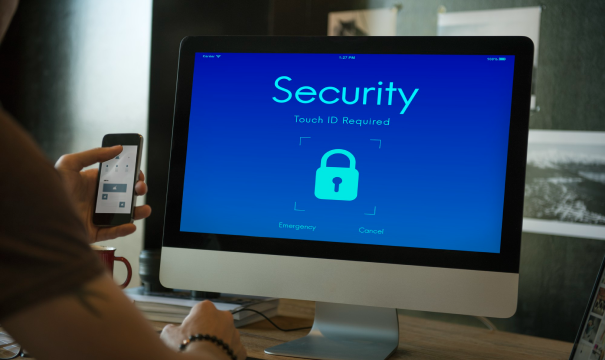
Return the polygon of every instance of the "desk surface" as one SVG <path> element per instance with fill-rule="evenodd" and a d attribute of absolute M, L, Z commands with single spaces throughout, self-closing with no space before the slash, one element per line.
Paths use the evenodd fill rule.
<path fill-rule="evenodd" d="M 501 360 L 550 360 L 554 359 L 567 360 L 571 351 L 572 343 L 479 328 L 399 315 L 400 343 L 397 351 L 389 360 L 409 359 L 430 360 L 461 359 L 486 360 L 496 359 Z M 266 355 L 263 349 L 304 336 L 308 331 L 285 332 L 277 331 L 267 320 L 240 328 L 241 337 L 250 357 L 275 360 L 282 359 L 291 360 L 295 358 Z M 314 311 L 314 302 L 287 300 L 283 299 L 280 304 L 279 315 L 273 319 L 280 327 L 289 328 L 312 326 Z M 162 329 L 165 323 L 153 322 L 157 330 Z"/>
<path fill-rule="evenodd" d="M 399 315 L 400 345 L 390 360 L 408 359 L 413 360 L 444 360 L 448 359 L 459 360 L 551 360 L 556 359 L 567 360 L 572 347 L 571 343 L 480 328 Z M 249 356 L 255 358 L 277 360 L 294 358 L 271 356 L 264 353 L 264 349 L 304 336 L 309 331 L 281 332 L 265 321 L 240 328 L 241 339 L 248 351 Z M 314 314 L 314 302 L 309 302 L 281 299 L 278 311 L 280 315 L 272 319 L 279 325 L 285 328 L 312 326 Z M 167 323 L 153 322 L 153 326 L 158 330 L 162 329 Z"/>

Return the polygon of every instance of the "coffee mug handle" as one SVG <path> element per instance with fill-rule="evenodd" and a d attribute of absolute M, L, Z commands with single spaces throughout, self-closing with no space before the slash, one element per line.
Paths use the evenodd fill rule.
<path fill-rule="evenodd" d="M 132 270 L 131 266 L 129 262 L 126 258 L 122 257 L 116 257 L 115 256 L 114 261 L 120 261 L 124 263 L 127 269 L 127 277 L 124 283 L 121 285 L 119 286 L 123 289 L 126 288 L 129 284 L 131 280 L 132 274 Z"/>

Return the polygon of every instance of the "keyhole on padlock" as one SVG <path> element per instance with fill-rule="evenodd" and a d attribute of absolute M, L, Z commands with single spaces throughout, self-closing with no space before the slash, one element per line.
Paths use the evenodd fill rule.
<path fill-rule="evenodd" d="M 335 177 L 334 179 L 333 177 L 333 182 L 335 185 L 334 191 L 337 192 L 339 191 L 339 186 L 341 182 L 342 184 L 342 179 L 339 177 Z"/>

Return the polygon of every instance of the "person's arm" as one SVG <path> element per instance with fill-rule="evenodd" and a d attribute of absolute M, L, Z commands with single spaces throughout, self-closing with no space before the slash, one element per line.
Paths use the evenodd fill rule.
<path fill-rule="evenodd" d="M 97 360 L 144 359 L 148 360 L 163 359 L 186 359 L 225 360 L 229 359 L 224 350 L 212 343 L 205 341 L 192 342 L 183 353 L 175 352 L 181 341 L 198 333 L 214 335 L 226 342 L 235 352 L 239 360 L 246 360 L 246 351 L 240 341 L 238 332 L 234 327 L 232 315 L 228 312 L 217 310 L 209 300 L 194 307 L 181 326 L 166 326 L 162 335 L 165 345 L 149 323 L 119 289 L 108 275 L 103 275 L 71 293 L 60 296 L 34 306 L 3 320 L 2 325 L 25 349 L 39 360 L 50 359 Z"/>
<path fill-rule="evenodd" d="M 222 339 L 236 350 L 240 360 L 244 360 L 245 353 L 230 313 L 216 311 L 211 303 L 199 304 L 181 326 L 167 328 L 164 342 L 103 269 L 103 265 L 86 240 L 96 240 L 124 234 L 98 231 L 94 237 L 81 221 L 85 215 L 77 211 L 91 209 L 95 194 L 87 186 L 69 194 L 65 190 L 66 171 L 61 171 L 61 178 L 34 142 L 9 115 L 0 110 L 0 154 L 16 154 L 5 158 L 4 166 L 12 170 L 0 178 L 0 189 L 11 189 L 2 193 L 0 225 L 0 323 L 26 350 L 38 359 L 229 359 L 223 350 L 211 342 L 191 345 L 183 355 L 171 349 L 193 332 L 214 335 Z M 96 174 L 88 178 L 97 169 L 80 172 L 77 164 L 86 164 L 92 151 L 66 156 L 61 163 L 69 168 L 75 178 L 89 179 L 88 184 L 96 185 Z M 72 204 L 73 194 L 82 194 L 83 207 Z M 139 193 L 144 192 L 144 183 L 138 182 Z M 145 210 L 134 217 L 145 217 Z"/>

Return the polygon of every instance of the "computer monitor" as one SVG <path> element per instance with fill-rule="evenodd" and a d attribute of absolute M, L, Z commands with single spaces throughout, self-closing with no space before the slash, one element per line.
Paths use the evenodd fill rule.
<path fill-rule="evenodd" d="M 317 301 L 315 326 L 307 337 L 269 349 L 267 353 L 325 359 L 385 359 L 398 346 L 396 308 L 509 318 L 516 311 L 533 48 L 533 43 L 525 37 L 187 37 L 181 42 L 160 279 L 165 287 L 310 300 Z"/>

